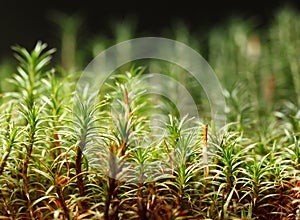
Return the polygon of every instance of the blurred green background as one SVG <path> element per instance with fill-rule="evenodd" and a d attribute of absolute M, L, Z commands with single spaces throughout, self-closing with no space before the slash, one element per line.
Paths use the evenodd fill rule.
<path fill-rule="evenodd" d="M 300 65 L 299 61 L 300 41 L 300 17 L 299 8 L 300 4 L 295 1 L 276 1 L 272 2 L 212 1 L 201 3 L 201 7 L 193 3 L 142 2 L 110 2 L 102 3 L 94 1 L 52 1 L 46 4 L 36 0 L 30 1 L 19 1 L 14 0 L 2 2 L 0 10 L 1 41 L 0 46 L 0 92 L 14 90 L 4 79 L 9 77 L 14 73 L 16 64 L 11 47 L 13 45 L 21 45 L 31 50 L 38 40 L 45 42 L 51 47 L 57 48 L 54 58 L 54 65 L 61 67 L 60 76 L 65 77 L 70 73 L 79 72 L 101 51 L 118 42 L 132 38 L 146 36 L 168 37 L 185 43 L 199 52 L 205 58 L 215 71 L 219 78 L 224 89 L 224 93 L 230 103 L 232 113 L 236 113 L 231 120 L 243 120 L 243 112 L 253 112 L 250 106 L 255 106 L 255 113 L 257 117 L 274 110 L 282 109 L 283 102 L 289 102 L 296 106 L 300 105 Z M 196 97 L 198 91 L 191 91 Z M 175 69 L 169 68 L 170 75 Z M 248 122 L 240 121 L 244 126 Z"/>

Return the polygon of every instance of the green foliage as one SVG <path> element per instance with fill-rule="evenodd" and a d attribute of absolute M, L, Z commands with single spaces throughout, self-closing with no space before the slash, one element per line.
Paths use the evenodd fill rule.
<path fill-rule="evenodd" d="M 178 119 L 175 114 L 164 114 L 163 105 L 148 94 L 144 81 L 148 69 L 133 67 L 127 71 L 127 64 L 108 79 L 102 93 L 87 97 L 83 94 L 74 97 L 73 91 L 76 85 L 75 58 L 65 63 L 69 72 L 65 72 L 58 68 L 50 68 L 50 61 L 54 50 L 48 50 L 46 44 L 38 42 L 32 52 L 18 46 L 13 47 L 18 64 L 17 71 L 9 80 L 14 89 L 1 95 L 0 122 L 0 219 L 240 219 L 299 219 L 300 202 L 299 191 L 300 151 L 299 144 L 300 120 L 297 52 L 299 43 L 295 36 L 300 31 L 296 19 L 299 15 L 289 9 L 284 9 L 279 14 L 268 33 L 263 36 L 252 28 L 252 24 L 235 21 L 227 25 L 225 29 L 215 29 L 209 36 L 209 59 L 224 85 L 224 95 L 227 101 L 227 125 L 222 128 L 222 137 L 212 135 L 211 129 L 199 121 L 185 117 Z M 177 28 L 176 37 L 189 44 L 197 46 L 197 42 L 186 29 Z M 199 91 L 191 91 L 204 116 L 209 113 Z M 122 27 L 116 30 L 117 41 L 128 38 L 133 30 Z M 181 69 L 158 65 L 150 67 L 158 70 L 165 69 L 167 74 L 176 75 Z M 162 123 L 152 124 L 157 112 L 162 116 Z M 73 27 L 73 32 L 78 32 L 73 20 L 67 20 Z M 181 75 L 178 79 L 187 84 L 189 79 Z M 71 36 L 75 48 L 75 38 Z"/>

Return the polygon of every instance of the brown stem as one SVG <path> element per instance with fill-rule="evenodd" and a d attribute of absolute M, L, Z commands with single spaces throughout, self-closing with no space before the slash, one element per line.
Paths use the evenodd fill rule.
<path fill-rule="evenodd" d="M 110 176 L 108 180 L 108 192 L 107 197 L 105 203 L 105 207 L 104 218 L 107 220 L 117 220 L 118 218 L 119 207 L 118 194 L 118 187 L 120 184 L 118 180 L 117 179 L 117 175 L 122 169 L 122 165 L 121 165 L 116 161 L 116 157 L 125 159 L 124 158 L 125 153 L 126 154 L 128 138 L 128 134 L 127 133 L 123 139 L 122 138 L 122 143 L 118 145 L 115 143 L 111 144 L 110 147 L 109 165 L 110 171 Z M 124 89 L 124 94 L 123 92 L 124 97 L 125 111 L 125 119 L 127 123 L 132 115 L 130 108 L 129 102 L 128 91 L 125 87 Z"/>
<path fill-rule="evenodd" d="M 56 155 L 54 156 L 59 156 L 61 153 L 61 151 L 59 147 L 60 145 L 60 139 L 58 135 L 56 130 L 54 128 L 53 135 L 54 142 L 53 146 L 56 147 Z"/>
<path fill-rule="evenodd" d="M 80 147 L 78 147 L 77 150 L 75 163 L 75 167 L 77 176 L 77 184 L 79 191 L 80 196 L 84 197 L 85 195 L 85 191 L 84 184 L 83 180 L 82 175 L 79 175 L 82 171 L 81 167 L 82 163 L 82 152 Z"/>
<path fill-rule="evenodd" d="M 109 177 L 109 185 L 108 194 L 107 198 L 105 202 L 105 209 L 104 218 L 107 220 L 117 220 L 118 218 L 118 202 L 114 200 L 117 200 L 117 196 L 118 192 L 117 193 L 118 182 L 116 179 Z M 110 210 L 112 210 L 111 214 L 110 211 Z"/>
<path fill-rule="evenodd" d="M 208 161 L 207 146 L 207 142 L 208 128 L 208 124 L 206 124 L 204 129 L 203 142 L 203 156 L 204 172 L 204 176 L 205 178 L 208 177 L 209 173 Z"/>
<path fill-rule="evenodd" d="M 27 146 L 27 150 L 26 157 L 25 157 L 22 169 L 22 174 L 24 182 L 24 187 L 25 199 L 27 202 L 27 207 L 28 207 L 31 218 L 34 218 L 33 213 L 31 205 L 31 201 L 29 193 L 29 179 L 27 173 L 28 172 L 29 160 L 31 156 L 33 146 L 34 134 L 32 134 L 29 140 L 29 144 Z"/>
<path fill-rule="evenodd" d="M 63 185 L 68 183 L 66 183 L 70 178 L 70 168 L 67 157 L 67 153 L 66 156 L 66 164 L 65 162 L 67 169 L 67 177 L 63 176 L 60 176 L 60 169 L 57 169 L 57 174 L 58 178 L 56 180 L 55 185 L 57 186 L 56 189 L 57 194 L 61 205 L 63 209 L 63 214 L 65 217 L 65 218 L 69 220 L 70 218 L 70 214 L 69 216 L 70 211 L 68 207 L 67 206 L 63 192 Z"/>
<path fill-rule="evenodd" d="M 63 208 L 64 216 L 69 220 L 70 218 L 69 214 L 69 210 L 66 204 L 62 189 L 62 188 L 59 184 L 57 188 L 57 192 L 62 208 Z"/>
<path fill-rule="evenodd" d="M 147 218 L 147 209 L 146 205 L 144 201 L 143 195 L 143 191 L 144 185 L 142 181 L 139 185 L 137 196 L 137 204 L 139 219 L 144 220 L 148 219 Z"/>

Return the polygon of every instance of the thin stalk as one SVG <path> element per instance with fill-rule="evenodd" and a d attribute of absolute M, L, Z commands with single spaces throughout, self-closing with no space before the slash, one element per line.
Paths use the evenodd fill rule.
<path fill-rule="evenodd" d="M 144 183 L 142 182 L 141 181 L 138 187 L 137 196 L 137 204 L 139 219 L 143 220 L 147 220 L 147 209 L 146 205 L 144 201 L 143 194 Z"/>
<path fill-rule="evenodd" d="M 109 160 L 110 176 L 108 180 L 108 192 L 107 197 L 105 203 L 105 209 L 104 218 L 107 220 L 117 220 L 118 218 L 119 207 L 118 192 L 118 188 L 120 184 L 118 180 L 117 181 L 117 176 L 122 170 L 122 165 L 120 165 L 120 163 L 116 161 L 117 157 L 119 158 L 123 158 L 126 154 L 128 138 L 129 134 L 130 131 L 124 131 L 126 132 L 122 135 L 122 139 L 120 144 L 118 145 L 114 143 L 110 145 L 110 155 Z M 130 123 L 130 118 L 131 120 L 132 115 L 129 103 L 128 92 L 126 88 L 124 88 L 123 95 L 125 107 L 125 115 L 124 119 L 126 120 L 126 124 Z"/>
<path fill-rule="evenodd" d="M 114 144 L 110 145 L 110 153 L 109 162 L 110 172 L 110 176 L 108 180 L 108 188 L 107 197 L 105 203 L 105 207 L 104 218 L 107 220 L 112 220 L 117 219 L 117 212 L 113 208 L 115 205 L 112 204 L 113 201 L 117 199 L 117 194 L 118 194 L 117 190 L 118 182 L 116 179 L 116 178 L 118 171 L 118 166 L 116 160 L 116 156 L 117 146 L 114 142 Z M 113 212 L 111 214 L 110 211 L 112 208 Z"/>
<path fill-rule="evenodd" d="M 208 177 L 209 173 L 208 159 L 207 148 L 207 142 L 208 128 L 208 124 L 206 124 L 204 129 L 203 140 L 203 151 L 202 149 L 203 157 L 204 173 L 204 178 Z"/>
<path fill-rule="evenodd" d="M 65 201 L 65 200 L 62 189 L 61 185 L 58 185 L 57 192 L 62 208 L 63 208 L 64 216 L 69 220 L 70 218 L 69 214 L 70 210 L 69 210 Z"/>
<path fill-rule="evenodd" d="M 83 197 L 86 195 L 84 184 L 83 178 L 82 175 L 80 175 L 82 172 L 82 167 L 81 169 L 82 161 L 82 154 L 81 147 L 79 147 L 83 145 L 83 142 L 81 142 L 77 148 L 76 155 L 75 163 L 75 167 L 77 178 L 77 188 L 78 186 L 80 196 Z M 83 201 L 82 204 L 83 208 L 87 207 L 86 206 L 86 205 Z"/>
<path fill-rule="evenodd" d="M 33 212 L 31 204 L 31 201 L 29 193 L 29 182 L 28 171 L 29 161 L 32 153 L 34 138 L 34 132 L 30 132 L 30 134 L 29 138 L 28 143 L 26 146 L 27 151 L 26 154 L 23 164 L 22 169 L 22 174 L 24 182 L 24 190 L 25 198 L 26 198 L 29 211 L 31 218 L 33 218 Z"/>
<path fill-rule="evenodd" d="M 69 220 L 70 218 L 70 210 L 67 205 L 64 194 L 63 193 L 64 188 L 67 184 L 68 180 L 70 180 L 70 168 L 67 156 L 67 153 L 66 156 L 66 160 L 65 165 L 67 169 L 67 177 L 63 176 L 60 175 L 60 173 L 62 166 L 61 167 L 57 169 L 57 177 L 55 182 L 56 188 L 56 192 L 58 196 L 59 200 L 60 203 L 63 210 L 63 214 L 65 217 L 65 218 Z"/>

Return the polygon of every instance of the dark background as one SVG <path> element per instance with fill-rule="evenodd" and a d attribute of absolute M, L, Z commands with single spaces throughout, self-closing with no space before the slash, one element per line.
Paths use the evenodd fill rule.
<path fill-rule="evenodd" d="M 86 37 L 99 33 L 111 36 L 111 21 L 121 21 L 127 17 L 131 17 L 137 21 L 137 33 L 158 36 L 164 28 L 168 28 L 172 22 L 180 20 L 184 22 L 193 31 L 204 32 L 212 27 L 225 21 L 232 16 L 236 16 L 242 19 L 254 19 L 262 27 L 272 21 L 274 12 L 280 7 L 287 5 L 299 9 L 300 4 L 295 1 L 240 1 L 236 0 L 224 1 L 206 1 L 196 5 L 195 1 L 165 2 L 167 1 L 108 1 L 74 0 L 64 1 L 55 0 L 49 1 L 33 0 L 29 1 L 19 0 L 8 0 L 0 2 L 0 54 L 0 58 L 12 55 L 11 46 L 17 44 L 31 48 L 39 40 L 46 42 L 52 47 L 59 47 L 59 37 L 58 28 L 48 16 L 54 11 L 61 11 L 70 15 L 74 14 L 78 15 L 84 19 L 81 29 L 81 33 Z"/>

